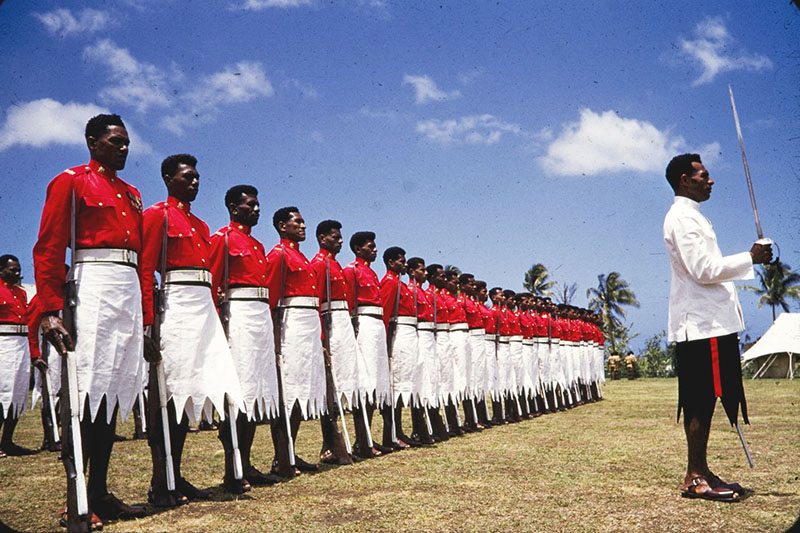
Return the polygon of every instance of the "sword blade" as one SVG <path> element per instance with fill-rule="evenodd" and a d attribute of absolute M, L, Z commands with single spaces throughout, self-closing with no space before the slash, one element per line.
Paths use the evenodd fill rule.
<path fill-rule="evenodd" d="M 729 94 L 739 143 L 747 182 L 749 194 L 754 216 L 758 239 L 763 239 L 763 233 L 761 225 L 755 197 L 748 163 L 745 151 L 741 129 L 732 89 L 732 88 L 729 84 Z"/>

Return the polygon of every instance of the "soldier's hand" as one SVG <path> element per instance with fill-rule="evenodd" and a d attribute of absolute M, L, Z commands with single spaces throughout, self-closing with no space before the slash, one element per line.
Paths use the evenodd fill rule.
<path fill-rule="evenodd" d="M 769 264 L 772 260 L 773 255 L 771 245 L 767 244 L 762 244 L 754 243 L 750 251 L 750 256 L 751 254 L 753 264 Z"/>
<path fill-rule="evenodd" d="M 330 355 L 328 351 L 324 346 L 323 349 L 323 355 L 326 368 L 330 369 L 331 367 L 331 359 Z"/>
<path fill-rule="evenodd" d="M 46 372 L 48 368 L 48 365 L 46 361 L 41 357 L 37 357 L 32 360 L 32 364 L 34 367 L 42 372 Z"/>
<path fill-rule="evenodd" d="M 155 341 L 150 336 L 144 335 L 144 359 L 149 363 L 156 363 L 162 360 L 159 346 L 157 346 Z"/>
<path fill-rule="evenodd" d="M 62 320 L 58 316 L 52 315 L 44 315 L 41 322 L 41 326 L 44 338 L 51 344 L 60 355 L 66 355 L 67 351 L 74 351 L 74 342 L 69 333 L 64 326 Z"/>

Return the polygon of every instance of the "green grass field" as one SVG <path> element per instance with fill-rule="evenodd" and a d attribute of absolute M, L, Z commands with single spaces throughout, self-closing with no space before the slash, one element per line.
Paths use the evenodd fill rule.
<path fill-rule="evenodd" d="M 719 407 L 708 446 L 710 466 L 726 480 L 739 482 L 754 492 L 740 503 L 732 504 L 682 499 L 678 493 L 685 469 L 685 447 L 682 426 L 675 423 L 676 382 L 673 378 L 607 382 L 605 401 L 455 439 L 432 448 L 409 450 L 344 467 L 333 467 L 272 487 L 259 487 L 239 498 L 221 492 L 222 450 L 214 431 L 188 435 L 183 472 L 196 486 L 214 489 L 214 500 L 153 513 L 145 519 L 107 523 L 105 531 L 296 531 L 319 530 L 341 531 L 390 530 L 419 531 L 727 531 L 780 532 L 790 527 L 800 511 L 800 468 L 798 464 L 800 381 L 748 381 L 745 385 L 753 425 L 744 428 L 756 465 L 751 471 L 737 437 Z M 42 452 L 32 457 L 0 459 L 0 521 L 21 531 L 57 530 L 57 515 L 64 503 L 64 473 L 55 453 Z M 129 440 L 115 445 L 109 481 L 110 489 L 127 502 L 144 502 L 150 475 L 150 456 L 146 442 Z M 302 424 L 297 445 L 300 456 L 312 460 L 319 451 L 319 423 L 314 421 Z M 36 448 L 42 439 L 38 412 L 25 414 L 17 432 L 17 443 Z M 272 451 L 267 427 L 259 426 L 253 456 L 255 465 L 266 470 Z M 118 432 L 130 437 L 133 424 L 129 421 Z"/>

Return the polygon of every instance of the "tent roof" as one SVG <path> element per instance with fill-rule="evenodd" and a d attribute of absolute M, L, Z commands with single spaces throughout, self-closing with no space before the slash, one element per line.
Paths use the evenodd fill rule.
<path fill-rule="evenodd" d="M 773 324 L 761 338 L 743 354 L 743 360 L 748 361 L 756 358 L 775 353 L 782 353 L 786 352 L 791 353 L 800 354 L 800 313 L 781 313 Z"/>

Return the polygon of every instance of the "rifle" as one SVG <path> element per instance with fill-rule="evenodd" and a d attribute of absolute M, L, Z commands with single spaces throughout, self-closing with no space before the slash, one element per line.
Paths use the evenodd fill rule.
<path fill-rule="evenodd" d="M 158 487 L 166 487 L 169 492 L 175 491 L 175 482 L 174 467 L 171 446 L 165 372 L 163 366 L 163 361 L 160 357 L 158 361 L 150 363 L 148 404 L 150 404 L 150 419 L 151 435 L 149 441 L 154 468 L 154 491 Z M 165 283 L 168 243 L 168 223 L 167 208 L 164 212 L 164 225 L 162 238 L 160 268 L 160 282 L 154 293 L 154 318 L 151 335 L 154 344 L 160 351 L 161 343 L 161 324 L 165 308 Z M 158 425 L 159 416 L 161 420 L 162 433 L 160 442 L 155 429 Z"/>
<path fill-rule="evenodd" d="M 344 416 L 344 411 L 340 404 L 340 395 L 332 367 L 332 360 L 330 342 L 332 330 L 331 288 L 330 265 L 330 258 L 326 256 L 326 299 L 328 306 L 327 310 L 321 313 L 321 318 L 323 333 L 324 361 L 326 381 L 326 400 L 328 411 L 327 420 L 323 419 L 325 424 L 329 424 L 333 438 L 333 453 L 339 464 L 352 464 L 352 450 Z M 337 403 L 342 416 L 342 427 L 344 434 L 340 431 L 336 421 L 337 413 Z"/>
<path fill-rule="evenodd" d="M 396 335 L 399 307 L 401 287 L 401 281 L 399 273 L 397 279 L 398 284 L 397 289 L 393 313 L 390 319 L 387 329 L 387 349 L 389 373 L 390 398 L 391 418 L 392 425 L 391 429 L 392 433 L 392 442 L 398 444 L 396 433 L 395 408 L 394 387 L 393 379 L 392 358 L 393 345 Z"/>
<path fill-rule="evenodd" d="M 51 396 L 51 382 L 48 369 L 40 370 L 41 377 L 42 409 L 47 413 L 43 418 L 44 424 L 46 428 L 51 434 L 53 446 L 60 442 L 58 430 L 57 418 Z M 49 346 L 45 341 L 42 345 L 42 358 L 47 362 L 49 358 Z"/>
<path fill-rule="evenodd" d="M 224 402 L 229 422 L 231 437 L 231 445 L 233 453 L 233 463 L 234 479 L 241 480 L 243 476 L 241 453 L 238 444 L 237 419 L 238 414 L 236 406 L 229 402 L 226 397 Z M 229 338 L 230 310 L 230 301 L 228 296 L 229 282 L 229 233 L 226 233 L 224 239 L 224 261 L 223 284 L 224 289 L 223 302 L 220 307 L 220 315 L 221 321 L 226 338 Z"/>
<path fill-rule="evenodd" d="M 438 349 L 438 333 L 437 310 L 436 302 L 437 288 L 432 284 L 429 285 L 432 287 L 433 299 L 433 310 L 434 332 L 434 336 L 437 341 L 437 351 Z M 442 416 L 442 420 L 444 423 L 446 432 L 449 433 L 450 431 L 449 422 L 448 424 L 447 416 Z M 445 403 L 444 398 L 440 396 L 440 401 L 442 405 L 442 411 L 445 412 Z"/>
<path fill-rule="evenodd" d="M 282 354 L 281 343 L 284 307 L 283 308 L 285 280 L 285 247 L 281 243 L 280 286 L 280 293 L 273 323 L 275 340 L 276 370 L 280 408 L 282 412 L 278 417 L 284 419 L 284 425 L 282 429 L 280 422 L 273 426 L 273 432 L 278 432 L 277 441 L 284 441 L 285 446 L 276 447 L 276 455 L 279 470 L 288 473 L 287 477 L 293 477 L 295 469 L 295 460 L 294 445 L 291 432 L 290 413 L 286 405 L 282 376 Z M 283 430 L 286 433 L 284 437 Z"/>
<path fill-rule="evenodd" d="M 61 407 L 60 412 L 63 434 L 68 436 L 62 444 L 61 456 L 67 476 L 67 512 L 69 529 L 88 530 L 90 517 L 83 461 L 83 450 L 80 427 L 80 409 L 76 357 L 74 350 L 65 352 L 62 357 L 61 389 L 60 394 Z M 77 341 L 75 314 L 77 303 L 77 285 L 73 274 L 65 284 L 62 317 L 63 324 L 73 341 L 73 347 Z M 74 272 L 76 219 L 75 194 L 73 189 L 71 200 L 71 264 L 70 273 Z"/>

